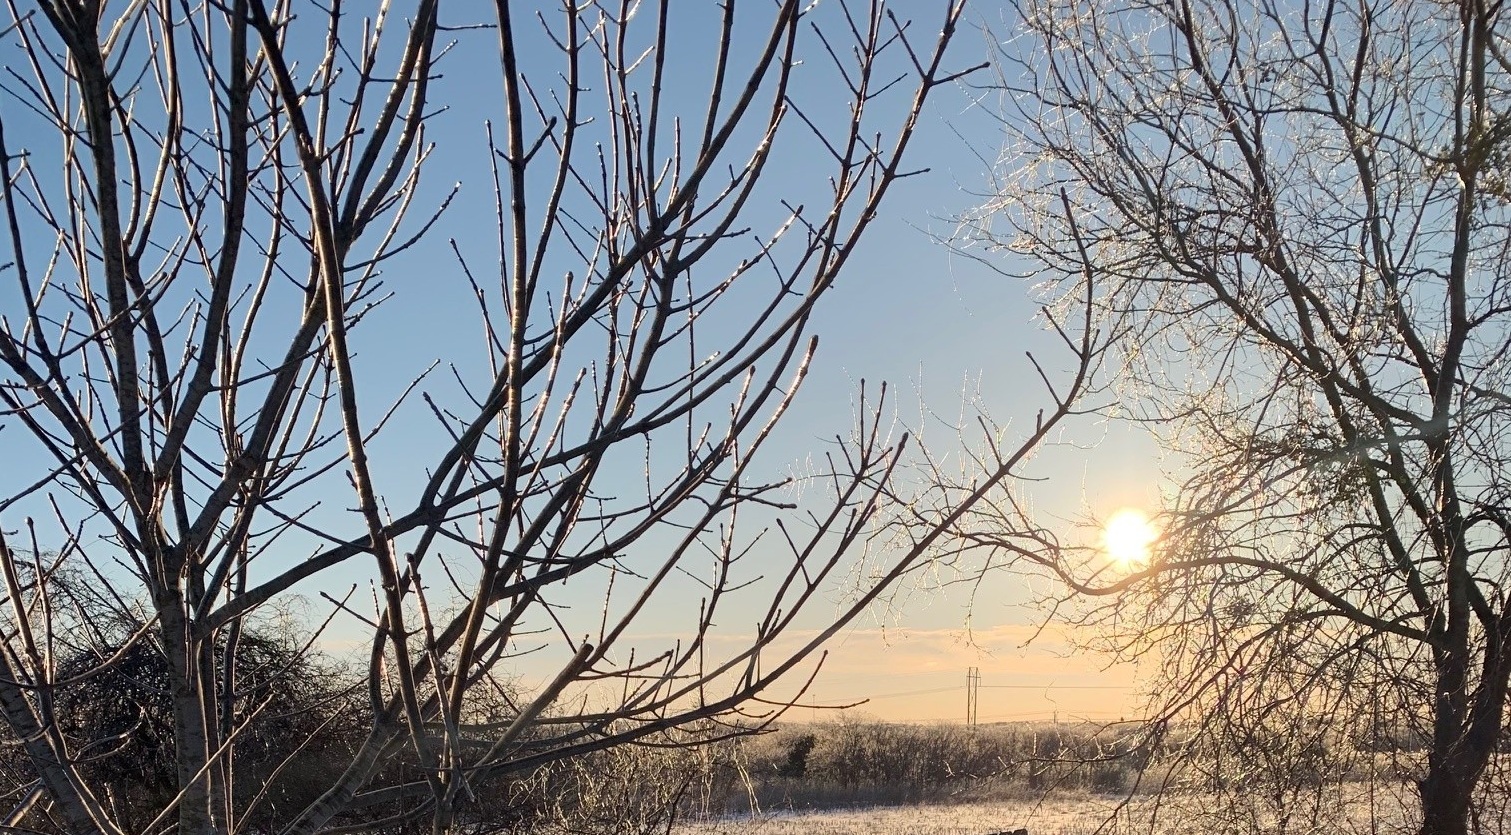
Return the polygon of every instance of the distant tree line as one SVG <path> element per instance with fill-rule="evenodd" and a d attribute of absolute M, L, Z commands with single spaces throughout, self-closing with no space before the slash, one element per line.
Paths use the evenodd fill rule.
<path fill-rule="evenodd" d="M 1354 737 L 1341 736 L 1328 724 L 1299 710 L 1262 728 L 1245 725 L 1243 732 L 1212 734 L 1203 726 L 1154 729 L 1130 723 L 1109 725 L 1091 723 L 905 724 L 841 716 L 831 721 L 789 724 L 768 733 L 713 723 L 669 731 L 633 746 L 613 746 L 567 762 L 551 762 L 480 787 L 459 821 L 475 832 L 647 833 L 664 831 L 676 819 L 791 809 L 957 802 L 1063 794 L 1132 795 L 1156 791 L 1231 798 L 1222 809 L 1262 817 L 1317 816 L 1325 812 L 1331 788 L 1350 781 L 1401 781 L 1428 741 L 1411 728 L 1363 727 Z M 252 832 L 274 831 L 280 815 L 304 804 L 364 738 L 363 673 L 294 640 L 271 620 L 248 629 L 236 643 L 238 681 L 217 684 L 234 702 L 232 732 L 239 740 L 234 801 Z M 73 740 L 97 740 L 81 753 L 81 770 L 115 817 L 138 831 L 152 831 L 176 790 L 165 657 L 153 640 L 128 640 L 144 626 L 122 611 L 93 620 L 92 650 L 66 645 L 53 705 L 59 730 Z M 424 829 L 426 821 L 404 820 L 400 801 L 381 798 L 349 810 L 336 824 L 398 834 Z M 515 711 L 508 691 L 499 691 L 494 705 L 467 717 L 466 744 L 483 748 Z M 18 803 L 36 786 L 18 746 L 11 744 L 0 759 L 5 798 Z M 398 786 L 424 776 L 415 754 L 396 756 L 384 777 Z M 27 815 L 6 823 L 37 832 L 67 832 L 40 804 Z M 545 718 L 555 737 L 572 720 Z M 100 659 L 98 646 L 125 651 Z M 88 588 L 59 599 L 81 601 Z M 74 669 L 95 670 L 90 676 L 71 677 Z"/>
<path fill-rule="evenodd" d="M 1317 803 L 1343 784 L 1400 784 L 1425 753 L 1430 741 L 1412 728 L 1360 728 L 1354 735 L 1340 734 L 1325 718 L 1298 711 L 1292 716 L 1276 716 L 1267 727 L 1246 727 L 1243 733 L 1213 734 L 1202 725 L 1151 727 L 1140 723 L 1018 722 L 969 727 L 953 723 L 911 724 L 849 718 L 786 726 L 776 732 L 739 741 L 736 759 L 751 784 L 745 795 L 731 794 L 725 813 L 775 809 L 960 802 L 1069 795 L 1134 796 L 1158 792 L 1195 797 L 1234 796 L 1273 815 Z"/>
<path fill-rule="evenodd" d="M 1059 791 L 1122 792 L 1147 759 L 1132 728 L 1109 728 L 1092 724 L 1015 723 L 972 727 L 955 724 L 910 724 L 846 719 L 787 727 L 772 735 L 744 741 L 745 764 L 755 788 L 751 794 L 763 808 L 807 808 L 850 805 L 948 802 Z"/>

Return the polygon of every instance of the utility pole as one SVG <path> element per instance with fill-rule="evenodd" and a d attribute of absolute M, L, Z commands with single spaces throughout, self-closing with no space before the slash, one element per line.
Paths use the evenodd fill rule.
<path fill-rule="evenodd" d="M 967 696 L 966 723 L 968 727 L 974 728 L 977 724 L 979 697 L 980 674 L 979 667 L 968 667 L 967 678 Z"/>

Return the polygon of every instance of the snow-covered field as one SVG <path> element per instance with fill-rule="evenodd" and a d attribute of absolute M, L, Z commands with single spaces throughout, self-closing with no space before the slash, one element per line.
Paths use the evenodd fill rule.
<path fill-rule="evenodd" d="M 1190 833 L 1284 833 L 1298 835 L 1326 832 L 1342 835 L 1381 835 L 1410 832 L 1415 828 L 1402 816 L 1397 798 L 1376 795 L 1373 815 L 1363 797 L 1313 808 L 1314 814 L 1298 815 L 1280 825 L 1273 818 L 1256 826 L 1257 809 L 1218 808 L 1214 798 L 1164 799 L 1156 810 L 1153 799 L 1142 798 L 1129 803 L 1123 798 L 1085 797 L 1032 801 L 897 807 L 803 813 L 791 812 L 681 824 L 673 830 L 674 835 L 990 835 L 1025 828 L 1033 835 L 1186 835 Z"/>
<path fill-rule="evenodd" d="M 1075 802 L 1059 801 L 898 807 L 806 813 L 781 813 L 755 818 L 734 819 L 681 825 L 674 830 L 675 835 L 983 835 L 1027 827 L 1031 835 L 1090 835 L 1102 824 L 1116 818 L 1115 808 L 1110 804 L 1081 800 Z"/>

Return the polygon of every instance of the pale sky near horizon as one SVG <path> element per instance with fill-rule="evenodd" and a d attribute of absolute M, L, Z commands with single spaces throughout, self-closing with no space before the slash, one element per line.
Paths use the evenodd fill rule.
<path fill-rule="evenodd" d="M 932 170 L 899 182 L 838 285 L 818 310 L 812 329 L 820 338 L 820 350 L 800 397 L 764 457 L 776 472 L 822 450 L 826 439 L 849 432 L 860 382 L 890 381 L 901 420 L 915 425 L 921 404 L 948 421 L 960 413 L 963 400 L 974 398 L 1000 422 L 1030 421 L 1048 401 L 1024 351 L 1033 350 L 1052 374 L 1069 363 L 1037 321 L 1028 283 L 1005 277 L 933 239 L 950 235 L 951 217 L 976 207 L 999 149 L 991 118 L 965 87 L 952 86 L 939 90 L 920 126 L 906 167 Z M 967 668 L 981 669 L 980 721 L 1063 718 L 1114 719 L 1131 715 L 1136 669 L 1105 669 L 1106 659 L 1075 651 L 1053 628 L 1025 647 L 1038 619 L 1022 579 L 1000 573 L 987 579 L 969 600 L 964 590 L 936 591 L 925 583 L 898 590 L 897 605 L 862 619 L 832 643 L 825 669 L 803 702 L 840 703 L 872 699 L 857 711 L 885 719 L 958 721 L 964 717 Z M 373 311 L 357 339 L 366 361 L 387 366 L 386 384 L 398 390 L 434 360 L 463 355 L 478 339 L 475 310 L 457 312 L 468 294 L 460 282 L 445 291 L 432 273 L 452 264 L 446 238 L 482 239 L 494 234 L 488 179 L 458 167 L 467 155 L 445 150 L 430 165 L 431 197 L 462 181 L 465 198 L 429 242 L 390 269 L 400 300 Z M 1152 442 L 1127 428 L 1084 418 L 1028 468 L 1027 475 L 1047 478 L 1025 490 L 1047 518 L 1063 519 L 1069 533 L 1074 520 L 1134 505 L 1155 510 L 1158 457 Z M 476 90 L 496 96 L 497 59 L 486 37 L 462 32 L 463 45 L 446 62 L 447 77 L 434 95 L 451 110 L 432 119 L 434 138 L 443 149 L 478 146 L 484 115 L 469 107 L 470 62 L 480 64 Z M 385 483 L 400 495 L 423 467 L 424 450 L 409 450 L 402 429 L 374 447 L 389 456 Z M 949 63 L 958 68 L 983 61 L 984 37 L 970 27 L 959 35 Z M 17 102 L 7 98 L 0 109 L 18 127 L 6 141 L 39 149 L 57 145 L 56 136 L 25 134 Z M 802 160 L 785 159 L 768 176 L 805 189 Z M 670 80 L 701 91 L 707 80 L 689 71 Z M 339 496 L 323 512 L 346 512 L 350 496 Z M 424 353 L 394 334 L 423 335 Z M 933 4 L 918 3 L 920 18 L 933 21 Z M 797 718 L 823 718 L 813 711 L 797 711 Z M 430 419 L 416 400 L 417 421 Z M 521 56 L 528 70 L 535 52 Z"/>

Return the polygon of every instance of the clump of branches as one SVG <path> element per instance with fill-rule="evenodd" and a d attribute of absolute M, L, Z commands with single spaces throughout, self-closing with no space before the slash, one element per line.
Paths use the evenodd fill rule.
<path fill-rule="evenodd" d="M 803 506 L 759 463 L 815 355 L 809 324 L 897 181 L 916 171 L 906 152 L 928 97 L 962 73 L 945 60 L 963 5 L 955 0 L 910 9 L 914 24 L 878 2 L 727 4 L 382 3 L 374 12 L 253 0 L 116 4 L 46 0 L 0 29 L 11 73 L 0 98 L 0 237 L 7 249 L 0 326 L 0 575 L 0 712 L 26 762 L 0 825 L 76 833 L 297 833 L 469 825 L 487 783 L 720 719 L 727 736 L 762 728 L 793 698 L 776 683 L 811 666 L 820 645 L 932 550 L 933 532 L 896 551 L 816 632 L 794 633 L 867 542 L 905 441 L 890 434 L 882 394 L 869 389 L 852 432 L 839 431 Z M 303 653 L 322 643 L 361 653 L 360 733 L 330 746 L 276 694 L 316 676 Z M 69 573 L 138 615 L 138 629 L 91 634 L 64 654 Z M 129 736 L 151 751 L 151 791 L 128 813 L 92 775 Z M 324 602 L 270 646 L 249 619 L 297 596 Z M 59 701 L 86 690 L 141 719 L 64 722 Z M 1076 383 L 991 477 L 1000 482 L 1071 409 Z M 260 720 L 284 715 L 298 744 L 274 765 Z M 299 797 L 246 788 L 266 767 L 270 787 L 300 774 Z M 299 771 L 300 757 L 318 748 L 327 767 Z"/>

